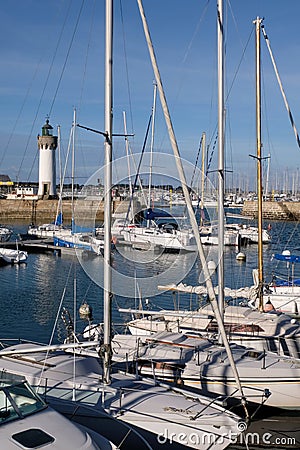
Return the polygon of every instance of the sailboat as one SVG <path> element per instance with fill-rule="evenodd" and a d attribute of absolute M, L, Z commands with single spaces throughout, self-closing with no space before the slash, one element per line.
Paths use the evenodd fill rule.
<path fill-rule="evenodd" d="M 0 367 L 4 369 L 9 368 L 20 374 L 25 374 L 35 387 L 43 392 L 50 404 L 66 412 L 66 399 L 70 399 L 68 406 L 73 405 L 74 420 L 79 420 L 77 411 L 81 405 L 91 408 L 91 415 L 83 414 L 81 419 L 89 423 L 93 422 L 93 414 L 107 414 L 121 424 L 125 423 L 132 431 L 144 436 L 146 444 L 128 445 L 127 448 L 157 448 L 157 443 L 162 440 L 173 449 L 185 447 L 208 449 L 212 447 L 216 450 L 226 448 L 232 441 L 232 435 L 237 436 L 246 429 L 246 424 L 236 415 L 201 394 L 189 394 L 182 390 L 136 376 L 112 371 L 111 356 L 111 241 L 112 135 L 112 34 L 113 0 L 106 0 L 106 4 L 105 109 L 105 183 L 104 240 L 104 337 L 100 353 L 103 363 L 102 369 L 96 358 L 89 358 L 65 353 L 60 350 L 81 346 L 75 343 L 65 345 L 60 348 L 33 344 L 19 344 L 0 351 Z M 108 421 L 97 422 L 103 433 L 108 427 Z M 113 434 L 119 434 L 115 421 L 110 427 Z M 183 441 L 183 434 L 188 437 Z M 189 439 L 192 434 L 196 439 Z M 127 441 L 127 434 L 123 440 Z M 142 8 L 140 1 L 138 6 Z"/>
<path fill-rule="evenodd" d="M 219 193 L 219 199 L 220 205 L 218 209 L 219 234 L 218 236 L 219 248 L 218 287 L 214 290 L 218 293 L 220 309 L 223 313 L 223 319 L 230 341 L 238 344 L 254 346 L 259 351 L 265 350 L 299 358 L 300 327 L 287 316 L 273 312 L 272 314 L 253 311 L 253 304 L 257 302 L 258 291 L 263 298 L 265 303 L 268 299 L 276 301 L 276 295 L 285 307 L 295 308 L 296 296 L 291 292 L 291 297 L 281 295 L 284 289 L 296 290 L 296 286 L 284 287 L 274 287 L 274 293 L 271 289 L 263 294 L 263 288 L 262 255 L 263 251 L 261 203 L 259 207 L 259 236 L 258 249 L 260 273 L 256 286 L 236 290 L 224 288 L 224 271 L 223 258 L 224 228 L 223 210 L 224 196 L 224 180 L 220 178 Z M 213 337 L 216 332 L 216 319 L 212 306 L 208 305 L 193 311 L 175 311 L 165 310 L 147 311 L 123 309 L 120 311 L 134 315 L 133 319 L 126 324 L 135 335 L 141 335 L 166 330 L 184 333 L 200 333 L 204 336 Z M 188 286 L 181 284 L 177 286 L 162 286 L 161 289 L 166 289 L 175 292 L 188 292 L 200 295 L 209 295 L 208 289 L 203 286 Z M 236 298 L 252 299 L 249 307 L 239 306 L 231 307 L 225 306 L 224 295 Z M 220 163 L 219 174 L 223 174 L 223 149 L 222 145 L 223 129 L 223 114 L 219 111 L 219 123 L 221 123 L 219 133 L 219 147 Z M 257 139 L 258 145 L 257 149 L 258 181 L 259 199 L 262 198 L 261 179 L 261 138 L 260 135 Z M 257 31 L 257 53 L 260 49 L 259 33 Z M 260 117 L 259 115 L 257 129 L 260 134 Z M 257 91 L 260 99 L 259 91 L 260 83 L 258 79 Z M 257 116 L 260 112 L 260 106 L 257 106 Z"/>
<path fill-rule="evenodd" d="M 124 225 L 122 231 L 122 236 L 125 242 L 132 244 L 134 246 L 143 245 L 153 249 L 159 248 L 165 251 L 183 252 L 195 252 L 197 249 L 195 240 L 192 231 L 187 228 L 180 228 L 176 219 L 163 211 L 152 209 L 152 173 L 153 157 L 154 135 L 155 114 L 156 110 L 157 84 L 154 83 L 153 103 L 151 116 L 152 120 L 149 171 L 149 183 L 148 190 L 147 209 L 139 214 L 143 216 L 143 221 L 139 223 L 134 222 Z M 159 220 L 163 217 L 164 221 L 159 224 Z"/>
<path fill-rule="evenodd" d="M 300 261 L 299 255 L 292 255 L 288 249 L 279 254 L 273 254 L 272 259 L 284 263 L 285 263 L 287 271 L 286 277 L 284 278 L 273 273 L 271 282 L 264 286 L 263 295 L 263 305 L 269 304 L 276 310 L 288 314 L 299 316 L 300 314 L 300 292 L 299 279 L 295 277 L 295 272 L 294 274 L 295 267 Z M 253 271 L 253 277 L 256 287 L 258 282 L 257 277 L 257 271 Z M 255 307 L 256 299 L 248 304 Z"/>
<path fill-rule="evenodd" d="M 276 260 L 285 262 L 287 266 L 288 275 L 286 280 L 278 279 L 274 273 L 270 283 L 266 283 L 264 279 L 262 252 L 262 199 L 261 166 L 261 154 L 258 147 L 257 160 L 257 167 L 259 187 L 258 194 L 258 212 L 259 234 L 258 269 L 253 272 L 254 284 L 258 292 L 257 298 L 249 302 L 250 306 L 262 310 L 267 307 L 290 314 L 299 315 L 300 307 L 300 291 L 294 276 L 294 264 L 299 261 L 299 256 L 291 254 L 289 250 L 282 251 L 282 254 L 276 254 L 272 256 Z M 300 139 L 294 121 L 279 75 L 271 48 L 269 40 L 263 25 L 261 25 L 260 29 L 265 39 L 275 73 L 288 114 L 298 145 L 299 147 Z M 257 104 L 258 111 L 257 113 L 259 130 L 260 128 L 260 85 L 257 81 L 257 89 L 259 97 Z M 292 269 L 292 277 L 290 277 L 290 266 Z"/>
<path fill-rule="evenodd" d="M 155 379 L 159 377 L 170 381 L 181 382 L 186 386 L 191 386 L 202 392 L 219 395 L 236 395 L 237 389 L 231 385 L 237 374 L 241 385 L 240 389 L 243 399 L 247 394 L 253 402 L 286 409 L 300 409 L 300 369 L 299 360 L 288 357 L 279 357 L 270 352 L 260 351 L 234 345 L 229 346 L 221 315 L 224 307 L 224 272 L 222 251 L 223 235 L 223 204 L 224 200 L 223 171 L 223 136 L 223 105 L 222 80 L 219 84 L 219 201 L 219 222 L 220 254 L 218 295 L 219 307 L 215 306 L 216 300 L 214 291 L 207 268 L 199 234 L 195 234 L 206 280 L 208 293 L 214 313 L 218 322 L 223 345 L 174 333 L 164 333 L 151 337 L 144 347 L 140 347 L 140 341 L 134 336 L 131 341 L 124 336 L 117 344 L 119 354 L 125 351 L 126 361 L 133 355 L 134 362 L 138 364 L 141 373 L 151 372 Z M 219 44 L 223 42 L 222 1 L 219 1 L 218 17 Z M 193 227 L 197 227 L 188 191 L 184 189 L 185 198 Z M 172 144 L 176 142 L 169 116 L 166 111 L 166 119 L 172 134 Z M 159 77 L 154 55 L 148 43 L 154 69 Z M 256 35 L 259 40 L 259 30 L 261 19 L 257 18 L 256 22 Z M 222 58 L 223 54 L 222 46 L 219 52 L 219 69 L 222 68 Z M 180 160 L 178 159 L 183 188 L 187 186 L 181 171 Z M 174 154 L 178 147 L 174 144 Z M 293 396 L 296 392 L 297 399 Z M 167 111 L 166 102 L 164 105 Z"/>
<path fill-rule="evenodd" d="M 248 347 L 252 347 L 260 351 L 264 350 L 273 352 L 279 355 L 291 356 L 295 358 L 300 358 L 300 325 L 287 314 L 275 311 L 261 312 L 254 308 L 238 305 L 233 305 L 225 303 L 223 321 L 230 342 Z M 162 331 L 168 331 L 212 339 L 216 339 L 218 334 L 218 325 L 211 306 L 209 303 L 194 310 L 188 309 L 151 309 L 142 307 L 138 309 L 128 308 L 119 308 L 120 313 L 131 317 L 125 324 L 130 333 L 135 336 L 149 336 Z M 186 293 L 201 297 L 207 295 L 207 289 L 203 286 L 192 286 L 181 283 L 177 285 L 159 286 L 159 289 L 173 293 Z M 225 296 L 228 297 L 241 299 L 244 290 L 246 300 L 249 299 L 249 289 L 242 288 L 236 290 L 225 287 Z M 252 292 L 256 295 L 255 287 Z"/>
<path fill-rule="evenodd" d="M 201 139 L 202 147 L 202 166 L 201 173 L 202 171 L 201 183 L 200 212 L 200 219 L 199 230 L 202 244 L 207 245 L 211 245 L 218 246 L 219 244 L 217 229 L 216 225 L 211 223 L 209 224 L 204 224 L 205 211 L 204 208 L 209 206 L 209 200 L 206 199 L 204 195 L 205 177 L 205 168 L 204 170 L 205 156 L 206 135 L 204 132 Z M 234 230 L 224 230 L 224 246 L 238 246 L 239 242 L 239 236 L 238 231 Z M 217 203 L 215 206 L 217 207 Z"/>
<path fill-rule="evenodd" d="M 75 159 L 75 130 L 77 125 L 76 118 L 76 109 L 74 109 L 73 118 L 73 122 L 71 131 L 72 145 L 72 219 L 71 229 L 66 229 L 56 228 L 53 234 L 53 244 L 58 247 L 62 248 L 73 249 L 90 252 L 100 256 L 103 249 L 104 243 L 103 238 L 91 230 L 85 230 L 75 224 L 75 215 L 74 192 L 74 181 Z"/>

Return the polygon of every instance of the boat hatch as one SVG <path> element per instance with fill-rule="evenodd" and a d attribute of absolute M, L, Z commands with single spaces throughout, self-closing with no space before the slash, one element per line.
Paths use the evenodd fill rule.
<path fill-rule="evenodd" d="M 32 448 L 37 448 L 48 445 L 50 443 L 54 442 L 54 438 L 40 429 L 29 429 L 12 435 L 12 439 L 16 441 L 18 443 L 22 445 L 22 447 L 31 449 Z"/>
<path fill-rule="evenodd" d="M 242 356 L 242 358 L 248 357 L 250 358 L 257 359 L 261 359 L 263 356 L 263 352 L 261 352 L 254 350 L 249 350 L 245 352 Z"/>

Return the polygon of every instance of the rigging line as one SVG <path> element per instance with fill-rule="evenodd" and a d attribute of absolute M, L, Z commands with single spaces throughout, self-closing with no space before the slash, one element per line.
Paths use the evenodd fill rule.
<path fill-rule="evenodd" d="M 20 109 L 18 116 L 15 123 L 12 131 L 9 137 L 8 142 L 4 149 L 3 155 L 0 161 L 0 166 L 2 165 L 4 157 L 5 157 L 7 150 L 9 146 L 15 130 L 19 121 L 20 117 L 22 113 L 30 91 L 37 74 L 39 68 L 42 61 L 43 55 L 37 65 L 37 67 L 35 73 L 29 86 L 26 93 L 25 98 Z M 20 168 L 17 174 L 17 177 L 19 177 L 20 172 Z M 25 154 L 24 153 L 22 161 L 24 161 Z M 42 95 L 43 96 L 45 90 L 44 88 Z M 25 147 L 25 153 L 28 147 Z M 47 83 L 49 76 L 48 77 L 46 83 Z M 40 102 L 39 105 L 40 107 Z"/>
<path fill-rule="evenodd" d="M 300 149 L 300 140 L 294 120 L 292 114 L 291 110 L 288 103 L 287 98 L 284 91 L 276 64 L 271 48 L 269 39 L 265 31 L 264 25 L 261 26 L 262 33 L 266 43 L 271 59 L 275 73 L 280 89 L 284 102 L 286 109 L 288 113 L 291 124 L 295 135 L 298 146 Z"/>
<path fill-rule="evenodd" d="M 252 26 L 251 31 L 245 46 L 241 57 L 235 72 L 231 83 L 226 96 L 225 101 L 226 103 L 228 99 L 232 89 L 238 73 L 243 60 L 248 46 L 252 36 L 253 32 L 254 34 L 254 29 Z"/>
<path fill-rule="evenodd" d="M 86 78 L 87 69 L 88 57 L 90 51 L 91 41 L 92 31 L 94 27 L 95 9 L 96 5 L 96 1 L 94 0 L 94 2 L 92 12 L 92 18 L 88 35 L 89 35 L 88 39 L 86 55 L 84 65 L 83 75 L 82 79 L 82 83 L 80 93 L 79 104 L 79 108 L 76 109 L 80 109 L 80 106 L 82 103 L 83 96 L 84 86 Z"/>
<path fill-rule="evenodd" d="M 71 0 L 67 9 L 67 12 L 65 16 L 59 37 L 50 66 L 48 72 L 40 98 L 36 112 L 31 129 L 29 135 L 29 137 L 26 143 L 22 158 L 17 175 L 17 178 L 19 178 L 20 173 L 25 157 L 28 148 L 29 142 L 30 141 L 40 108 L 50 76 L 54 63 L 55 58 L 62 38 L 63 31 L 65 27 L 66 22 L 69 15 Z M 37 150 L 28 176 L 27 181 L 29 181 L 38 155 L 38 150 Z"/>
<path fill-rule="evenodd" d="M 6 155 L 8 149 L 13 137 L 23 111 L 30 92 L 37 74 L 39 66 L 40 66 L 41 60 L 40 60 L 38 64 L 34 75 L 25 95 L 25 97 L 22 104 L 12 130 L 9 136 L 8 141 L 5 147 L 4 148 L 2 156 L 0 160 L 0 166 L 2 166 L 3 161 Z"/>
<path fill-rule="evenodd" d="M 126 78 L 128 95 L 129 105 L 130 116 L 132 131 L 133 129 L 133 119 L 132 108 L 131 93 L 130 88 L 129 77 L 128 62 L 126 45 L 125 34 L 124 19 L 123 15 L 122 0 L 120 0 L 120 11 L 122 28 L 123 44 L 124 50 L 125 66 Z"/>
<path fill-rule="evenodd" d="M 138 172 L 134 156 L 134 154 L 130 145 L 129 139 L 128 141 L 128 145 L 129 153 L 131 157 L 131 160 L 133 164 L 134 172 L 137 173 L 138 173 Z M 146 205 L 146 199 L 145 197 L 141 178 L 139 173 L 138 177 L 138 180 L 141 192 L 142 192 L 144 202 Z"/>
<path fill-rule="evenodd" d="M 201 152 L 203 139 L 203 134 L 202 134 L 198 148 L 198 150 L 195 163 L 193 170 L 193 171 L 190 184 L 190 189 L 192 193 L 193 188 L 193 184 L 198 164 L 199 158 Z M 187 206 L 185 206 L 184 211 L 184 215 L 186 214 L 187 210 Z M 198 198 L 198 200 L 197 209 L 199 205 L 199 193 L 197 194 Z M 203 151 L 205 151 L 204 148 Z M 202 175 L 203 177 L 203 174 Z"/>
<path fill-rule="evenodd" d="M 67 63 L 72 46 L 76 33 L 81 15 L 83 8 L 85 0 L 82 0 L 81 6 L 78 15 L 73 33 L 71 39 L 67 53 L 60 76 L 52 102 L 48 116 L 49 114 L 49 118 L 50 116 L 55 102 L 58 92 L 62 79 Z"/>
<path fill-rule="evenodd" d="M 200 18 L 193 35 L 188 45 L 187 49 L 183 58 L 183 62 L 185 62 L 187 60 L 188 54 L 189 54 L 193 43 L 199 30 L 201 22 L 202 22 L 207 11 L 210 0 L 207 0 L 207 1 L 203 8 Z"/>
<path fill-rule="evenodd" d="M 203 137 L 203 135 L 202 134 L 200 141 L 197 154 L 195 163 L 192 176 L 191 179 L 191 185 L 190 187 L 192 188 L 196 171 L 196 169 L 198 165 L 199 157 L 201 152 Z"/>
<path fill-rule="evenodd" d="M 205 176 L 207 177 L 209 172 L 210 167 L 212 160 L 214 152 L 216 147 L 218 136 L 217 132 L 216 135 L 213 145 L 213 147 L 210 158 L 207 165 Z M 208 148 L 209 150 L 209 145 Z"/>
<path fill-rule="evenodd" d="M 96 5 L 96 0 L 94 0 L 92 12 L 92 18 L 89 31 L 89 35 L 88 40 L 86 54 L 84 65 L 80 94 L 79 103 L 79 107 L 76 109 L 79 113 L 83 100 L 84 87 L 85 83 L 87 70 L 88 61 L 88 57 L 90 52 L 91 40 L 92 32 L 94 28 L 95 9 Z M 86 167 L 85 152 L 81 152 L 81 157 L 83 161 L 85 169 Z M 82 150 L 82 146 L 80 146 L 81 151 Z"/>
<path fill-rule="evenodd" d="M 199 31 L 200 25 L 204 18 L 207 11 L 210 0 L 207 0 L 207 1 L 203 8 L 201 13 L 200 18 L 196 26 L 195 30 L 191 39 L 188 45 L 184 55 L 182 61 L 184 64 L 186 62 L 194 41 Z M 179 94 L 180 90 L 181 92 L 183 81 L 184 83 L 184 77 L 183 75 L 180 81 L 179 79 L 179 86 L 174 103 L 175 106 L 179 96 Z M 162 137 L 160 141 L 160 147 L 162 147 L 164 140 L 165 142 L 165 137 Z M 158 148 L 158 145 L 155 146 Z"/>
<path fill-rule="evenodd" d="M 248 38 L 243 50 L 240 60 L 234 73 L 234 75 L 229 88 L 226 94 L 225 100 L 225 104 L 226 104 L 228 100 L 232 90 L 243 60 L 247 49 L 254 31 L 253 27 L 251 27 L 251 30 Z M 213 134 L 212 132 L 212 136 L 216 135 L 215 141 L 213 145 L 213 148 L 215 148 L 217 137 L 217 126 L 216 124 Z M 212 160 L 212 158 L 213 154 L 211 154 L 211 155 L 207 169 L 206 173 L 206 177 Z M 212 137 L 211 140 L 208 146 L 208 149 L 210 146 L 212 141 Z M 230 9 L 231 7 L 230 3 L 229 1 Z"/>
<path fill-rule="evenodd" d="M 240 66 L 245 54 L 247 48 L 251 38 L 254 31 L 254 29 L 252 26 L 251 29 L 250 34 L 243 51 L 242 54 L 239 64 L 238 63 L 237 69 L 234 75 L 232 83 L 227 95 L 226 100 L 227 100 L 230 93 L 236 77 L 239 70 Z M 234 16 L 232 6 L 230 0 L 227 0 L 228 5 L 231 12 L 231 15 L 234 23 L 238 33 L 238 28 L 237 23 Z M 242 41 L 241 44 L 242 46 Z"/>
<path fill-rule="evenodd" d="M 245 46 L 241 57 L 235 72 L 229 88 L 227 93 L 226 95 L 225 102 L 226 104 L 228 100 L 234 84 L 241 65 L 244 58 L 245 53 L 251 39 L 254 30 L 252 26 L 251 31 Z M 206 176 L 207 176 L 209 168 L 211 164 L 212 158 L 216 143 L 217 137 L 218 137 L 216 131 L 217 130 L 217 126 L 216 124 L 215 129 L 213 135 L 216 133 L 216 136 L 215 141 L 213 145 L 213 150 L 207 167 Z"/>
<path fill-rule="evenodd" d="M 67 287 L 69 280 L 72 268 L 74 265 L 74 261 L 75 259 L 73 257 L 69 270 L 66 281 L 60 301 L 55 321 L 49 342 L 50 346 L 52 344 L 54 337 L 55 330 L 57 329 L 57 326 L 60 313 L 65 296 Z M 50 352 L 49 348 L 46 352 L 46 354 L 39 379 L 38 380 L 38 388 L 40 384 L 41 384 L 44 371 L 47 363 L 47 359 Z"/>
<path fill-rule="evenodd" d="M 131 206 L 133 201 L 133 196 L 139 177 L 140 169 L 144 153 L 147 141 L 150 128 L 150 126 L 152 119 L 152 114 L 151 112 L 148 123 L 145 137 L 141 154 L 137 170 L 134 182 L 132 188 L 132 195 L 129 201 L 129 203 L 125 220 L 125 223 L 127 223 Z"/>

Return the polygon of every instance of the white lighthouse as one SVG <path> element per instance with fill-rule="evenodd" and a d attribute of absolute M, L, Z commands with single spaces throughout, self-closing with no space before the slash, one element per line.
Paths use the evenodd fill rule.
<path fill-rule="evenodd" d="M 52 197 L 56 195 L 56 158 L 55 153 L 57 146 L 57 136 L 53 136 L 53 127 L 49 124 L 49 120 L 47 119 L 45 124 L 42 128 L 42 136 L 38 135 L 39 161 L 39 185 L 38 194 L 39 198 L 47 198 Z"/>

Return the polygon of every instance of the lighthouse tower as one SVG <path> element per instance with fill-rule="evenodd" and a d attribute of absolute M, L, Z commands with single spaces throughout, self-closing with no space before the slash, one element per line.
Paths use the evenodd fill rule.
<path fill-rule="evenodd" d="M 55 151 L 57 147 L 57 136 L 53 136 L 53 127 L 49 124 L 49 120 L 47 119 L 45 124 L 42 128 L 42 136 L 38 135 L 39 163 L 39 185 L 38 194 L 39 198 L 47 198 L 52 197 L 56 195 L 56 162 Z"/>

